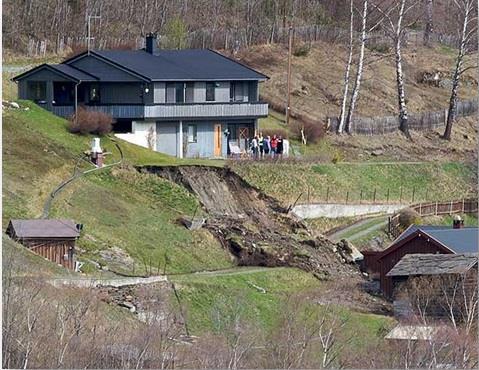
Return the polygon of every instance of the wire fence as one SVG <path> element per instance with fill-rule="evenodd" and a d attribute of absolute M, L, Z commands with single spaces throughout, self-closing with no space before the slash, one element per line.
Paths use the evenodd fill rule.
<path fill-rule="evenodd" d="M 397 115 L 395 116 L 367 117 L 354 117 L 351 123 L 350 132 L 362 135 L 380 135 L 397 131 L 399 128 L 399 119 Z M 412 130 L 422 131 L 431 130 L 445 126 L 447 118 L 447 109 L 442 110 L 417 113 L 409 113 L 408 118 L 409 128 Z M 457 108 L 456 117 L 466 117 L 471 116 L 477 113 L 479 109 L 479 99 L 466 100 L 457 102 Z M 327 129 L 331 132 L 336 132 L 339 124 L 339 117 L 329 117 L 327 120 Z"/>
<path fill-rule="evenodd" d="M 443 201 L 448 198 L 438 199 L 438 194 L 436 191 L 432 192 L 428 187 L 413 187 L 403 186 L 387 188 L 381 187 L 368 187 L 353 189 L 344 189 L 333 186 L 322 187 L 320 188 L 309 186 L 298 196 L 297 204 L 327 203 L 352 204 L 413 204 L 419 202 Z M 462 196 L 466 199 L 473 197 L 472 192 L 465 191 L 461 194 L 456 194 Z M 448 195 L 444 194 L 445 198 Z"/>

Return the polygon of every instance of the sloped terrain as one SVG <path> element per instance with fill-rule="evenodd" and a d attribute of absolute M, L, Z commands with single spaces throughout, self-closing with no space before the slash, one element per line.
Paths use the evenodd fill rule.
<path fill-rule="evenodd" d="M 357 275 L 357 270 L 341 261 L 341 248 L 322 236 L 313 235 L 305 224 L 289 215 L 288 210 L 280 206 L 277 201 L 252 187 L 228 168 L 217 168 L 197 166 L 165 167 L 146 166 L 139 169 L 143 172 L 153 173 L 184 186 L 196 195 L 208 213 L 207 227 L 236 258 L 236 262 L 240 265 L 277 267 L 281 266 L 296 267 L 312 273 L 319 278 Z"/>

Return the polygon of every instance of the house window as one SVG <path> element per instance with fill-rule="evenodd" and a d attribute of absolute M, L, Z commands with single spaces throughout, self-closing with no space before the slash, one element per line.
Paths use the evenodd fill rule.
<path fill-rule="evenodd" d="M 216 83 L 212 82 L 207 82 L 206 85 L 206 101 L 215 101 L 215 89 Z"/>
<path fill-rule="evenodd" d="M 28 84 L 28 96 L 30 100 L 34 100 L 35 102 L 44 101 L 46 100 L 46 82 L 38 81 L 29 81 Z"/>
<path fill-rule="evenodd" d="M 192 82 L 187 82 L 185 86 L 185 102 L 190 103 L 194 102 L 194 83 Z"/>
<path fill-rule="evenodd" d="M 244 100 L 243 87 L 243 83 L 241 82 L 231 82 L 230 85 L 230 101 L 233 102 L 241 102 Z"/>
<path fill-rule="evenodd" d="M 175 88 L 176 103 L 184 103 L 184 90 L 185 88 L 184 83 L 176 83 Z"/>
<path fill-rule="evenodd" d="M 187 135 L 188 139 L 188 143 L 196 143 L 197 141 L 197 125 L 195 124 L 189 124 L 188 127 Z"/>
<path fill-rule="evenodd" d="M 100 92 L 99 85 L 97 84 L 92 84 L 91 86 L 90 84 L 89 98 L 89 102 L 92 103 L 99 103 L 100 101 Z"/>

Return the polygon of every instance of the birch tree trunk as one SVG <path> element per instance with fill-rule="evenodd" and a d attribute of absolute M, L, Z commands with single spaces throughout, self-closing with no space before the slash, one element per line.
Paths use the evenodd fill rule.
<path fill-rule="evenodd" d="M 432 31 L 433 33 L 433 0 L 425 0 L 426 2 L 426 24 L 424 34 L 424 45 L 428 47 L 430 46 Z"/>
<path fill-rule="evenodd" d="M 353 52 L 354 28 L 354 9 L 353 5 L 354 1 L 352 0 L 350 2 L 350 29 L 349 50 L 349 54 L 344 77 L 343 88 L 343 95 L 340 115 L 339 119 L 338 132 L 339 134 L 343 133 L 345 120 L 346 106 L 349 88 L 349 79 L 352 60 Z"/>
<path fill-rule="evenodd" d="M 351 124 L 356 104 L 359 94 L 362 77 L 364 61 L 365 45 L 366 37 L 367 33 L 366 29 L 366 25 L 368 10 L 368 0 L 364 0 L 363 3 L 362 24 L 361 39 L 361 43 L 358 64 L 356 78 L 351 97 L 348 113 L 345 124 L 346 124 L 346 130 L 349 134 L 351 131 Z"/>
<path fill-rule="evenodd" d="M 395 55 L 396 71 L 397 89 L 398 95 L 399 117 L 399 127 L 400 129 L 408 139 L 411 139 L 408 122 L 408 114 L 405 97 L 405 92 L 404 75 L 402 67 L 401 36 L 403 30 L 402 25 L 404 14 L 406 0 L 401 0 L 395 35 Z"/>
<path fill-rule="evenodd" d="M 473 0 L 463 0 L 461 3 L 457 2 L 456 4 L 461 7 L 464 15 L 462 26 L 460 48 L 457 56 L 455 68 L 452 81 L 452 87 L 447 116 L 447 121 L 445 130 L 443 136 L 444 139 L 449 140 L 451 139 L 452 127 L 456 119 L 459 82 L 460 75 L 463 73 L 462 68 L 464 57 L 466 53 L 467 45 L 469 37 L 474 31 L 475 29 L 468 31 L 468 25 L 471 19 L 471 14 L 473 11 Z"/>

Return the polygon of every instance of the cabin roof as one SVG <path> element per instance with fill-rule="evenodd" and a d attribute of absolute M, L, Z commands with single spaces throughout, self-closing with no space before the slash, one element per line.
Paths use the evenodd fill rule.
<path fill-rule="evenodd" d="M 42 69 L 48 69 L 65 77 L 73 81 L 79 82 L 82 81 L 97 81 L 98 78 L 90 74 L 80 70 L 67 64 L 42 64 L 21 74 L 14 77 L 13 80 L 16 81 L 24 78 Z"/>
<path fill-rule="evenodd" d="M 407 254 L 388 272 L 386 276 L 397 276 L 430 275 L 453 274 L 459 274 L 467 272 L 478 263 L 478 258 L 477 254 Z"/>
<path fill-rule="evenodd" d="M 13 231 L 15 236 L 18 238 L 77 238 L 80 234 L 73 220 L 65 219 L 33 219 L 29 220 L 11 220 L 7 229 L 11 229 L 9 235 Z"/>
<path fill-rule="evenodd" d="M 227 80 L 264 80 L 268 78 L 267 76 L 234 60 L 209 49 L 196 49 L 168 50 L 160 49 L 155 55 L 142 50 L 96 50 L 90 51 L 90 55 L 98 56 L 153 81 L 205 81 L 210 80 L 214 81 Z M 69 63 L 86 55 L 85 53 L 64 62 Z"/>
<path fill-rule="evenodd" d="M 434 242 L 446 250 L 453 253 L 477 253 L 479 239 L 478 235 L 479 229 L 476 227 L 467 227 L 456 229 L 450 227 L 431 225 L 412 225 L 399 236 L 395 239 L 387 249 L 382 252 L 379 258 L 383 258 L 390 253 L 417 237 L 425 236 L 429 238 Z"/>

